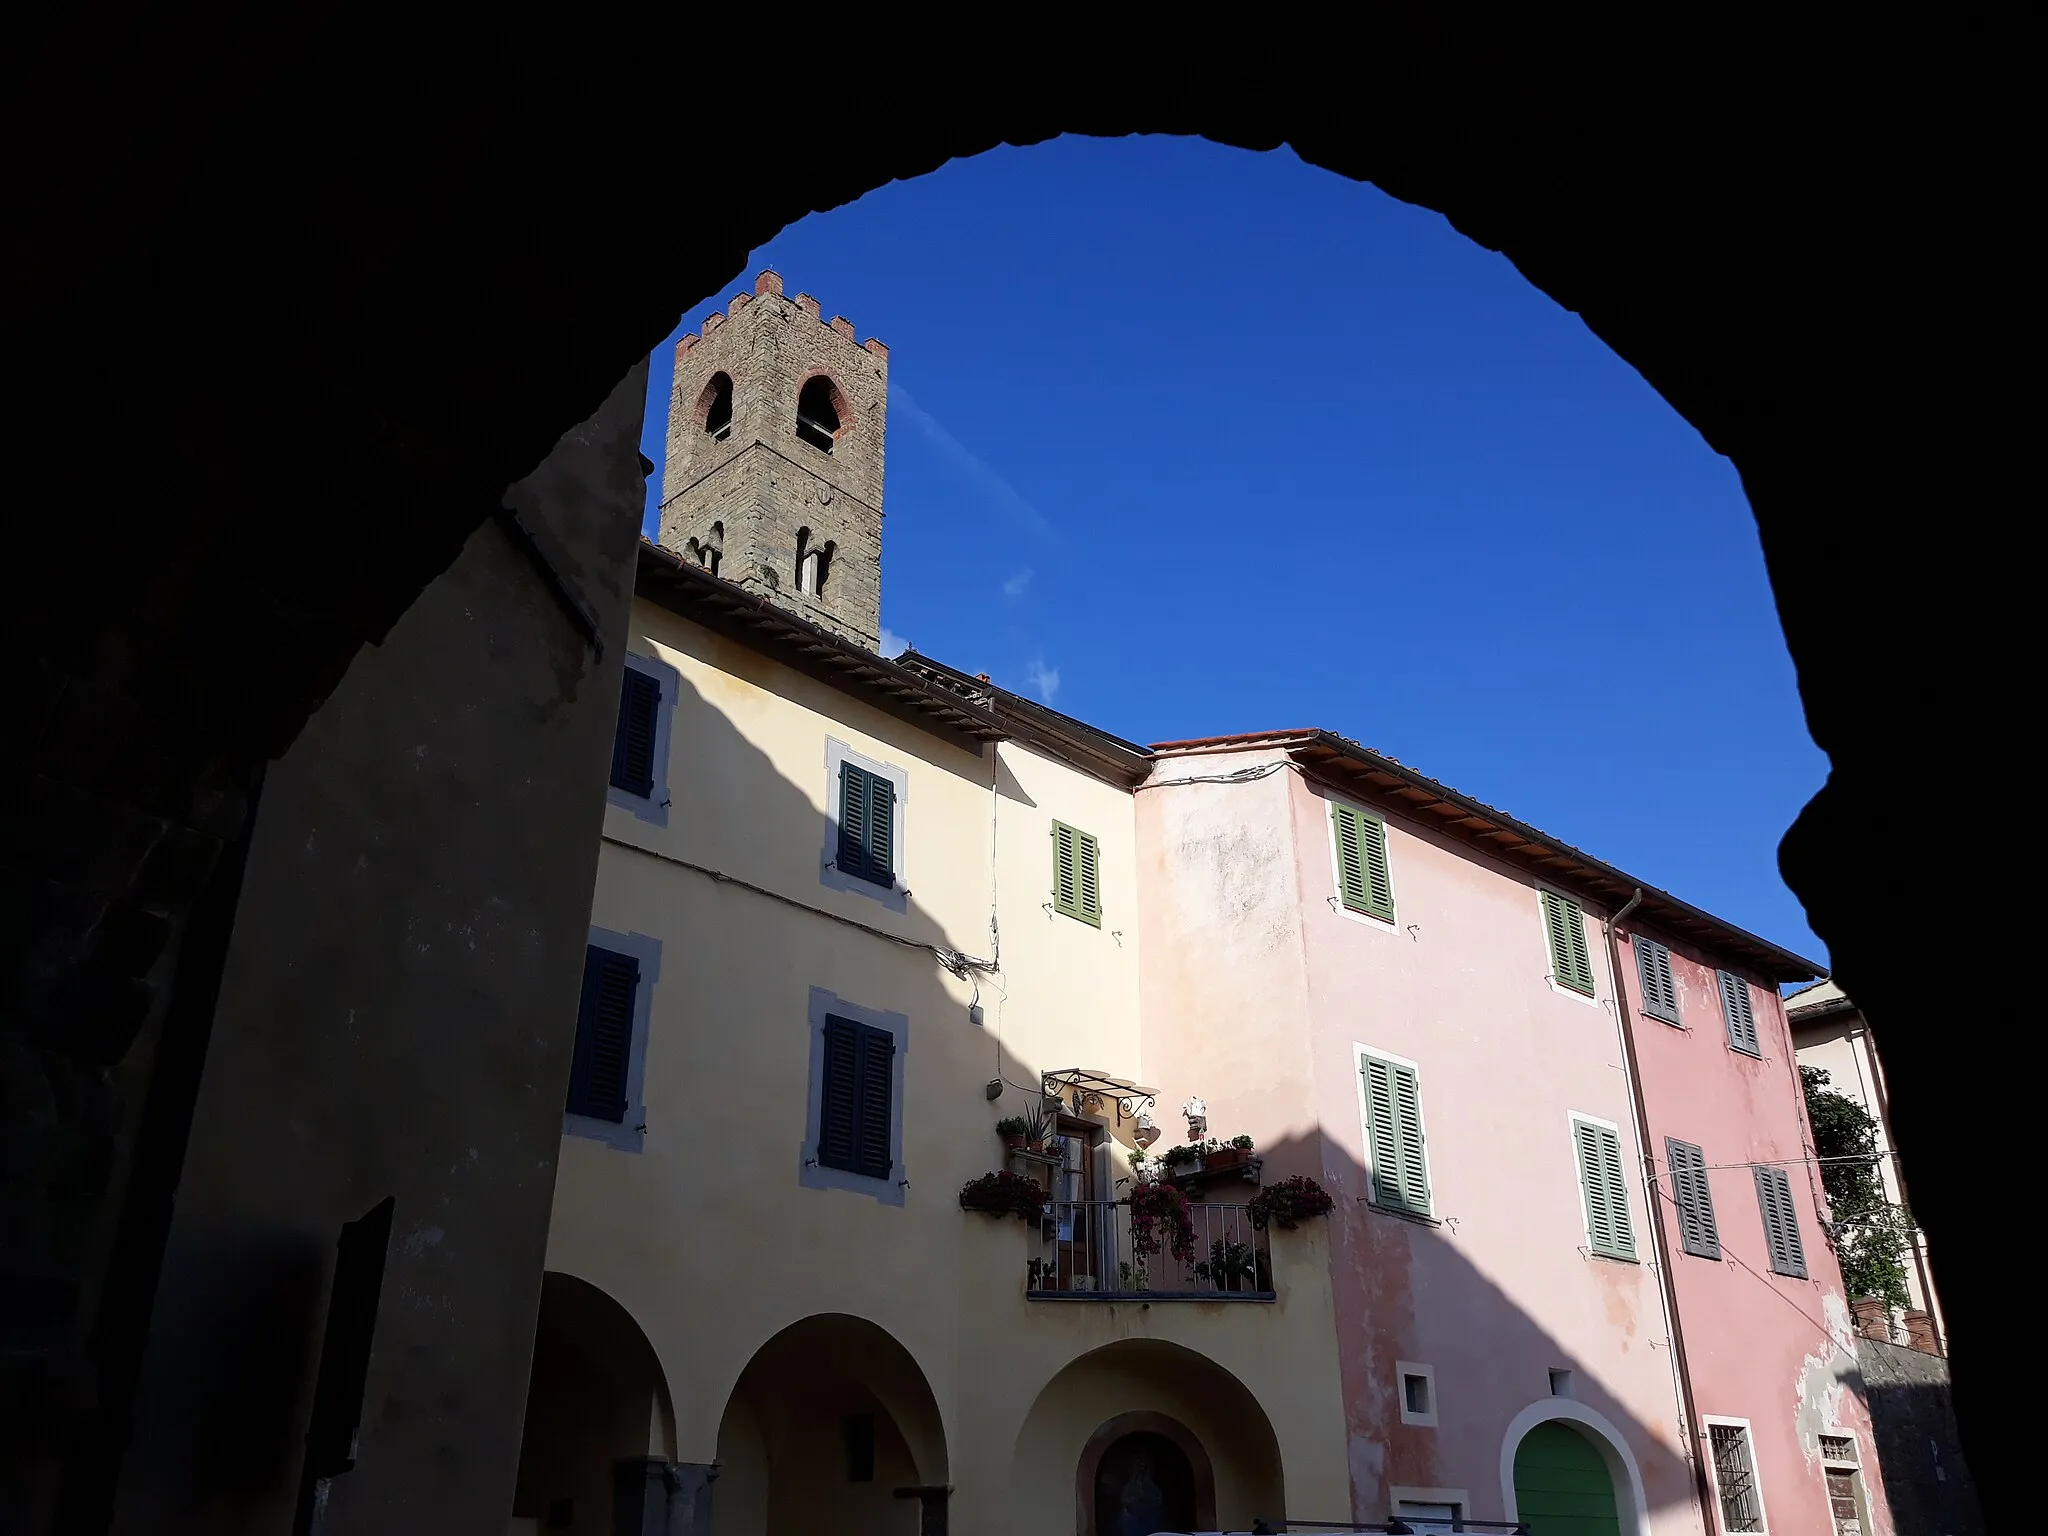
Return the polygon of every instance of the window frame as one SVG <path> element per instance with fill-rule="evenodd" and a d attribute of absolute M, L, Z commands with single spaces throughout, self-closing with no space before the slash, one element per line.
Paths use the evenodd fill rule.
<path fill-rule="evenodd" d="M 1616 1122 L 1578 1111 L 1568 1111 L 1574 1167 L 1577 1172 L 1586 1253 L 1613 1262 L 1640 1264 L 1641 1260 L 1635 1236 L 1637 1224 L 1629 1203 L 1628 1160 L 1623 1149 L 1621 1128 Z M 1628 1252 L 1611 1251 L 1598 1245 L 1592 1226 L 1589 1181 L 1579 1129 L 1583 1125 L 1608 1132 L 1614 1137 L 1621 1215 L 1627 1226 Z"/>
<path fill-rule="evenodd" d="M 907 838 L 908 775 L 905 769 L 864 754 L 839 738 L 827 736 L 825 754 L 825 823 L 820 865 L 820 882 L 829 889 L 862 895 L 899 914 L 907 912 L 909 849 Z M 886 888 L 860 875 L 841 870 L 837 864 L 841 803 L 841 767 L 846 763 L 890 782 L 893 788 L 892 825 L 892 883 Z"/>
<path fill-rule="evenodd" d="M 563 1111 L 563 1134 L 601 1142 L 621 1152 L 638 1153 L 643 1149 L 648 1119 L 645 1103 L 645 1060 L 650 1031 L 653 994 L 660 977 L 661 941 L 648 935 L 589 926 L 586 945 L 630 956 L 638 963 L 639 975 L 634 998 L 632 1032 L 628 1050 L 624 1113 L 620 1122 Z M 572 1076 L 574 1044 L 572 1037 Z"/>
<path fill-rule="evenodd" d="M 1397 1400 L 1402 1424 L 1423 1427 L 1439 1427 L 1439 1401 L 1435 1368 L 1431 1365 L 1403 1360 L 1396 1362 L 1395 1373 Z M 1407 1399 L 1407 1382 L 1409 1377 L 1420 1377 L 1426 1381 L 1428 1409 L 1420 1412 L 1410 1409 Z"/>
<path fill-rule="evenodd" d="M 1332 907 L 1339 916 L 1388 933 L 1397 929 L 1398 899 L 1392 872 L 1391 839 L 1388 818 L 1381 812 L 1334 793 L 1322 797 L 1326 805 L 1325 821 L 1332 886 Z M 1343 863 L 1337 823 L 1340 807 L 1378 826 L 1388 892 L 1388 906 L 1384 915 L 1370 907 L 1354 907 L 1345 901 Z M 1366 876 L 1368 887 L 1370 878 L 1368 869 Z"/>
<path fill-rule="evenodd" d="M 1355 1090 L 1358 1096 L 1362 1165 L 1366 1175 L 1366 1201 L 1371 1209 L 1408 1220 L 1435 1225 L 1439 1224 L 1434 1212 L 1436 1187 L 1433 1178 L 1419 1064 L 1407 1058 L 1354 1041 L 1353 1045 Z M 1404 1069 L 1415 1074 L 1416 1120 L 1421 1149 L 1422 1176 L 1426 1197 L 1426 1209 L 1418 1210 L 1406 1204 L 1390 1204 L 1379 1199 L 1373 1148 L 1370 1096 L 1367 1085 L 1367 1062 L 1376 1060 L 1392 1068 Z"/>
<path fill-rule="evenodd" d="M 883 1205 L 904 1207 L 909 1177 L 903 1152 L 905 1095 L 909 1042 L 908 1018 L 905 1014 L 863 1007 L 815 985 L 808 990 L 809 1059 L 804 1134 L 799 1149 L 798 1183 L 807 1189 L 844 1191 L 868 1196 Z M 822 1164 L 818 1156 L 825 1071 L 824 1035 L 827 1018 L 837 1017 L 888 1033 L 892 1038 L 890 1124 L 891 1167 L 888 1174 L 879 1178 Z"/>
<path fill-rule="evenodd" d="M 1553 993 L 1596 1007 L 1601 1006 L 1598 994 L 1598 968 L 1594 958 L 1595 946 L 1587 936 L 1586 927 L 1588 916 L 1583 899 L 1554 886 L 1538 882 L 1534 888 L 1537 894 L 1539 927 L 1544 937 L 1544 954 L 1548 963 L 1545 979 Z M 1562 901 L 1577 914 L 1579 937 L 1585 946 L 1588 987 L 1583 990 L 1563 979 L 1558 968 L 1558 958 L 1552 945 L 1548 917 L 1548 899 Z"/>
<path fill-rule="evenodd" d="M 626 810 L 637 819 L 658 827 L 667 827 L 672 800 L 669 777 L 673 719 L 682 690 L 680 670 L 661 659 L 630 652 L 624 657 L 624 670 L 636 672 L 653 680 L 661 692 L 656 706 L 655 737 L 652 755 L 652 786 L 648 796 L 639 796 L 610 782 L 608 769 L 607 804 Z M 619 714 L 614 721 L 614 753 L 622 718 Z M 625 680 L 621 675 L 619 704 L 623 706 Z"/>
<path fill-rule="evenodd" d="M 1715 1494 L 1714 1519 L 1716 1530 L 1724 1536 L 1768 1536 L 1769 1525 L 1768 1508 L 1763 1492 L 1760 1460 L 1751 1421 L 1745 1418 L 1702 1413 L 1701 1424 L 1707 1430 L 1705 1452 L 1709 1474 Z M 1758 1524 L 1739 1530 L 1727 1525 L 1726 1502 L 1722 1489 L 1719 1460 L 1715 1455 L 1710 1431 L 1715 1426 L 1741 1429 L 1747 1455 L 1750 1484 L 1758 1511 Z"/>

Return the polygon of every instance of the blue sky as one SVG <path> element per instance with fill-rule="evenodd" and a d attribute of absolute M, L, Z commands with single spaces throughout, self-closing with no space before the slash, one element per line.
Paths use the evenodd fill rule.
<path fill-rule="evenodd" d="M 1434 215 L 1276 153 L 1259 156 L 1190 139 L 1065 140 L 956 162 L 790 228 L 677 327 L 689 331 L 764 265 L 891 346 L 882 611 L 890 635 L 1136 742 L 1315 724 L 1350 736 L 1798 952 L 1827 960 L 1776 868 L 1776 843 L 1827 768 L 1806 734 L 1751 515 L 1732 467 L 1575 317 Z M 673 344 L 655 353 L 644 452 L 661 460 Z"/>

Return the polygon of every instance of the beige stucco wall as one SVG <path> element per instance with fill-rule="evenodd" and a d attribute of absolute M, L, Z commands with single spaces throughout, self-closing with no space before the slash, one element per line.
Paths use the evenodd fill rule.
<path fill-rule="evenodd" d="M 1311 1230 L 1275 1238 L 1276 1303 L 1052 1303 L 1023 1298 L 1027 1230 L 959 1210 L 959 1185 L 1001 1161 L 993 1121 L 1020 1110 L 1042 1071 L 1079 1065 L 1146 1082 L 1139 1027 L 1137 887 L 1132 796 L 1014 742 L 983 755 L 963 750 L 643 602 L 631 650 L 675 668 L 683 683 L 671 730 L 667 826 L 609 808 L 591 921 L 660 942 L 645 1058 L 645 1138 L 633 1153 L 572 1134 L 563 1143 L 548 1266 L 597 1284 L 636 1318 L 660 1359 L 674 1407 L 677 1459 L 730 1462 L 714 1503 L 721 1533 L 808 1496 L 778 1491 L 765 1476 L 769 1427 L 758 1399 L 727 1416 L 735 1385 L 763 1345 L 798 1320 L 831 1313 L 869 1320 L 905 1351 L 935 1405 L 936 1436 L 917 1432 L 915 1404 L 886 1405 L 906 1432 L 905 1463 L 876 1474 L 952 1485 L 955 1530 L 1040 1532 L 1072 1518 L 1074 1455 L 1100 1422 L 1172 1401 L 1192 1429 L 1233 1377 L 1273 1429 L 1284 1488 L 1245 1468 L 1242 1430 L 1210 1443 L 1225 1509 L 1250 1515 L 1343 1510 L 1347 1492 L 1324 1236 Z M 908 1018 L 903 1085 L 902 1204 L 804 1185 L 811 989 Z M 823 885 L 818 871 L 828 811 L 827 737 L 904 772 L 903 911 Z M 1098 836 L 1103 918 L 1099 929 L 1050 912 L 1054 819 Z M 947 974 L 922 944 L 992 960 L 1000 942 L 1000 969 L 974 982 Z M 1114 1344 L 1120 1351 L 1062 1376 L 1072 1363 Z M 991 1104 L 983 1087 L 997 1075 L 1011 1085 Z M 985 1023 L 969 1021 L 977 985 Z M 721 883 L 678 860 L 733 877 Z"/>

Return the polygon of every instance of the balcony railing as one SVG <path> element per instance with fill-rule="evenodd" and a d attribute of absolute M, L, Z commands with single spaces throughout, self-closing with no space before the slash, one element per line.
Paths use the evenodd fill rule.
<path fill-rule="evenodd" d="M 1129 1207 L 1116 1201 L 1055 1202 L 1048 1206 L 1038 1233 L 1032 1239 L 1027 1265 L 1027 1296 L 1040 1300 L 1271 1301 L 1275 1296 L 1267 1234 L 1253 1227 L 1243 1204 L 1189 1204 L 1195 1239 L 1192 1260 L 1183 1263 L 1167 1251 L 1140 1257 L 1131 1248 Z"/>

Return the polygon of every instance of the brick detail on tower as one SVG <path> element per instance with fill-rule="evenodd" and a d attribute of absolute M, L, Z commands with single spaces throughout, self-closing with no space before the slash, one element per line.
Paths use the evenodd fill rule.
<path fill-rule="evenodd" d="M 879 643 L 880 557 L 888 350 L 879 340 L 856 343 L 854 326 L 843 317 L 824 318 L 811 295 L 784 296 L 779 275 L 765 270 L 750 294 L 734 295 L 724 312 L 707 316 L 701 336 L 688 334 L 678 343 L 668 425 L 658 542 L 741 586 L 872 649 Z"/>

